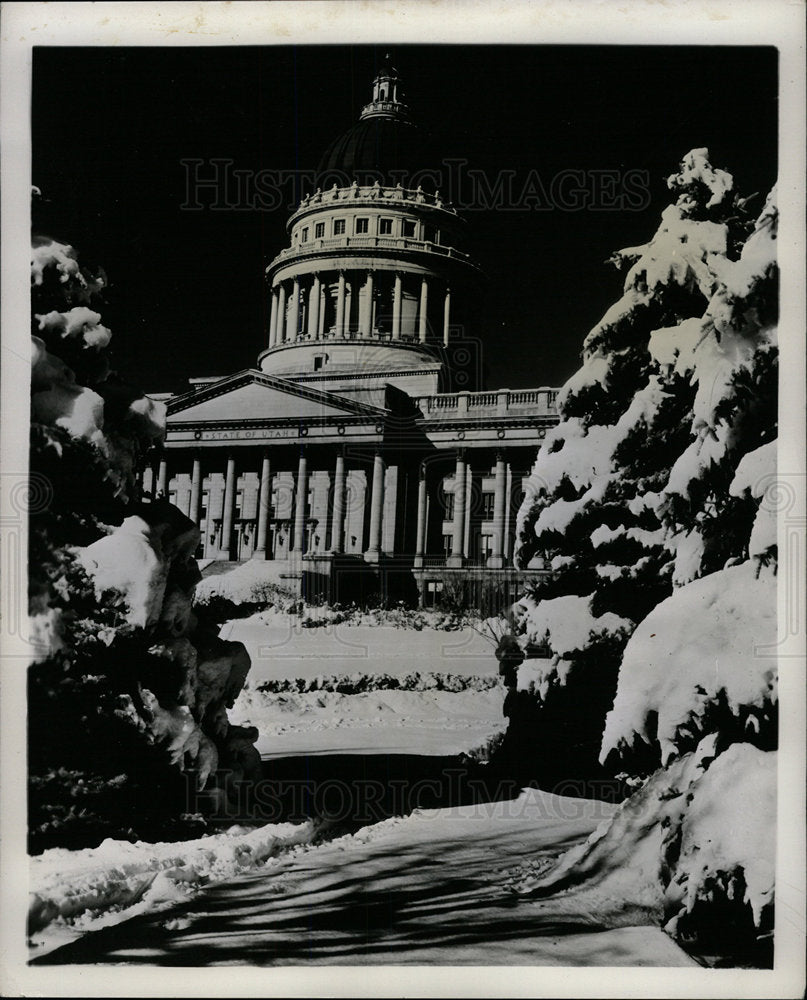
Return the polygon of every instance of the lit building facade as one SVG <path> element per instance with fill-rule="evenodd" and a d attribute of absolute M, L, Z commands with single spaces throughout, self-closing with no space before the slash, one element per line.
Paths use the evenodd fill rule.
<path fill-rule="evenodd" d="M 401 96 L 398 72 L 386 65 L 374 80 L 372 99 L 356 124 L 327 150 L 319 171 L 337 182 L 306 196 L 288 220 L 289 243 L 266 268 L 270 305 L 267 344 L 254 367 L 223 378 L 191 378 L 189 392 L 169 397 L 165 447 L 144 472 L 144 494 L 169 496 L 201 529 L 200 558 L 213 561 L 275 560 L 282 576 L 308 596 L 322 595 L 334 600 L 382 598 L 435 603 L 454 585 L 468 583 L 508 599 L 521 575 L 511 566 L 516 514 L 540 440 L 557 420 L 553 388 L 478 390 L 476 343 L 472 321 L 484 278 L 468 252 L 467 223 L 439 192 L 384 183 L 386 169 L 408 155 L 411 172 L 423 145 Z"/>

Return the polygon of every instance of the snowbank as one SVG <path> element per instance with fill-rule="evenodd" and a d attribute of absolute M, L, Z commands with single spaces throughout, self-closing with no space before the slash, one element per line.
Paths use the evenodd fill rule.
<path fill-rule="evenodd" d="M 615 926 L 638 922 L 637 913 L 690 944 L 705 946 L 725 929 L 715 926 L 714 905 L 723 905 L 722 919 L 749 935 L 770 929 L 773 917 L 777 755 L 740 742 L 715 757 L 715 736 L 703 740 L 696 749 L 655 772 L 638 791 L 620 805 L 613 817 L 605 819 L 586 842 L 567 851 L 552 867 L 519 881 L 514 887 L 520 893 L 543 898 L 565 893 Z"/>
<path fill-rule="evenodd" d="M 253 726 L 260 734 L 256 747 L 265 758 L 328 753 L 372 754 L 383 753 L 411 753 L 446 756 L 477 751 L 503 732 L 505 721 L 502 712 L 503 692 L 495 678 L 468 678 L 469 686 L 451 685 L 448 689 L 426 684 L 406 688 L 382 686 L 382 679 L 370 676 L 367 680 L 367 690 L 355 690 L 365 685 L 357 678 L 332 690 L 324 678 L 322 686 L 315 681 L 305 683 L 306 690 L 247 689 L 240 695 L 230 715 L 234 724 Z M 388 678 L 394 686 L 398 678 Z"/>
<path fill-rule="evenodd" d="M 253 828 L 234 826 L 225 832 L 179 843 L 134 843 L 107 839 L 96 848 L 75 851 L 53 848 L 30 860 L 29 934 L 35 947 L 54 936 L 52 927 L 46 937 L 41 933 L 52 924 L 83 933 L 116 923 L 140 913 L 161 910 L 187 900 L 211 882 L 224 880 L 261 868 L 282 853 L 311 842 L 315 833 L 315 823 L 310 821 L 300 824 L 276 824 Z"/>

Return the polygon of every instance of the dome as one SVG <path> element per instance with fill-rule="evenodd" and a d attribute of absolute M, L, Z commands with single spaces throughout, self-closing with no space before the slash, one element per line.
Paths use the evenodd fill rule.
<path fill-rule="evenodd" d="M 379 71 L 373 83 L 372 99 L 362 110 L 360 120 L 331 143 L 321 158 L 317 171 L 323 189 L 335 183 L 345 186 L 355 179 L 361 184 L 371 184 L 377 179 L 383 184 L 418 187 L 410 182 L 411 178 L 422 171 L 439 167 L 440 159 L 434 155 L 434 144 L 429 134 L 410 120 L 397 71 L 386 62 Z M 422 178 L 424 189 L 432 187 L 427 178 Z"/>
<path fill-rule="evenodd" d="M 356 177 L 360 183 L 372 183 L 378 175 L 381 183 L 396 183 L 400 180 L 404 187 L 409 186 L 403 174 L 411 176 L 433 165 L 429 137 L 421 128 L 403 118 L 379 115 L 364 118 L 330 144 L 319 163 L 318 174 L 326 182 L 323 186 L 330 186 L 324 175 L 331 172 L 345 174 L 351 181 Z"/>

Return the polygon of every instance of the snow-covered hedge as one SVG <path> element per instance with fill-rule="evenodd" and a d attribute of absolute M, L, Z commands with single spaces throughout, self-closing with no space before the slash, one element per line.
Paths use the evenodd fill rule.
<path fill-rule="evenodd" d="M 500 686 L 499 677 L 464 675 L 426 671 L 421 673 L 416 671 L 402 676 L 380 673 L 372 674 L 357 672 L 351 674 L 319 675 L 313 678 L 281 678 L 262 682 L 255 688 L 258 692 L 276 694 L 320 691 L 344 694 L 359 694 L 371 691 L 384 690 L 419 691 L 443 691 L 455 693 L 466 691 L 485 691 Z"/>

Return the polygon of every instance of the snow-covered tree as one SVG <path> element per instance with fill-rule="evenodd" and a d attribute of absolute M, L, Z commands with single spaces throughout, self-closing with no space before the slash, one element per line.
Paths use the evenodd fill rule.
<path fill-rule="evenodd" d="M 559 399 L 561 422 L 548 435 L 529 480 L 527 497 L 519 514 L 517 560 L 523 566 L 539 551 L 555 574 L 533 587 L 518 608 L 522 628 L 537 642 L 547 637 L 555 659 L 533 679 L 541 709 L 537 753 L 557 739 L 556 717 L 561 716 L 576 733 L 579 751 L 569 763 L 575 773 L 597 757 L 603 718 L 613 699 L 622 647 L 637 623 L 683 579 L 722 567 L 728 559 L 741 555 L 754 509 L 748 498 L 728 494 L 735 449 L 754 446 L 753 431 L 725 430 L 742 419 L 767 427 L 775 416 L 775 356 L 762 336 L 752 369 L 740 363 L 732 375 L 725 358 L 720 372 L 693 377 L 690 355 L 710 350 L 697 331 L 710 319 L 706 309 L 716 309 L 716 335 L 728 323 L 738 290 L 726 285 L 731 267 L 742 268 L 740 252 L 752 227 L 729 173 L 711 167 L 706 149 L 691 151 L 667 182 L 677 199 L 663 211 L 659 229 L 648 244 L 619 251 L 612 260 L 627 269 L 623 294 L 584 340 L 582 366 L 564 386 Z M 733 389 L 713 418 L 722 421 L 715 432 L 726 447 L 720 459 L 705 414 L 718 377 L 733 379 Z M 767 275 L 754 293 L 763 312 L 776 302 L 775 276 Z M 683 455 L 701 455 L 698 473 L 681 488 L 686 471 Z M 558 620 L 578 622 L 573 644 L 559 632 Z M 590 618 L 592 626 L 581 631 L 579 623 Z"/>
<path fill-rule="evenodd" d="M 35 237 L 32 248 L 31 470 L 48 502 L 31 515 L 29 535 L 29 610 L 35 654 L 29 673 L 28 730 L 30 844 L 35 851 L 51 845 L 84 846 L 110 836 L 154 836 L 193 830 L 175 824 L 195 806 L 181 770 L 191 772 L 197 789 L 207 788 L 213 806 L 227 797 L 227 781 L 256 769 L 255 732 L 229 725 L 226 712 L 243 684 L 250 660 L 240 643 L 227 643 L 200 628 L 190 609 L 199 571 L 193 556 L 198 543 L 198 528 L 167 501 L 143 503 L 138 495 L 137 474 L 149 449 L 163 439 L 165 409 L 110 371 L 107 348 L 111 335 L 99 312 L 105 281 L 103 273 L 82 267 L 71 245 Z"/>
<path fill-rule="evenodd" d="M 772 815 L 742 809 L 755 796 L 774 801 L 776 727 L 775 595 L 776 539 L 774 507 L 765 497 L 775 485 L 777 416 L 777 324 L 776 205 L 773 191 L 752 226 L 729 174 L 710 165 L 707 150 L 692 150 L 668 184 L 677 195 L 650 244 L 617 255 L 630 264 L 623 295 L 585 340 L 582 367 L 563 388 L 560 421 L 539 454 L 519 520 L 522 563 L 538 550 L 548 559 L 557 576 L 532 590 L 518 605 L 522 629 L 531 639 L 547 637 L 554 659 L 532 679 L 542 720 L 567 712 L 590 727 L 586 736 L 599 746 L 599 763 L 641 789 L 625 801 L 612 824 L 571 855 L 543 883 L 543 889 L 608 877 L 625 858 L 645 856 L 634 881 L 622 879 L 620 890 L 652 902 L 649 909 L 683 940 L 699 938 L 699 947 L 722 946 L 710 936 L 718 907 L 731 925 L 754 938 L 768 931 L 772 920 L 773 870 Z M 563 750 L 539 745 L 538 750 L 562 756 Z"/>

